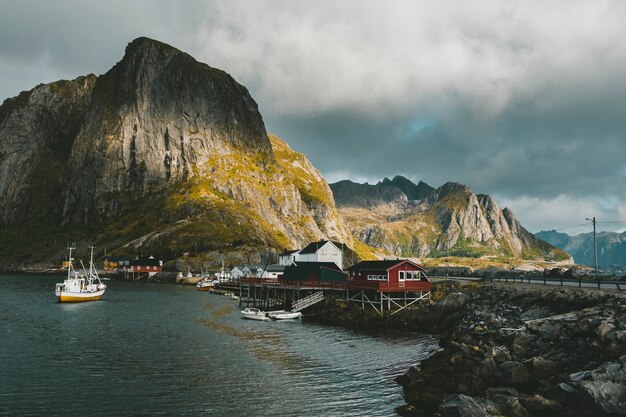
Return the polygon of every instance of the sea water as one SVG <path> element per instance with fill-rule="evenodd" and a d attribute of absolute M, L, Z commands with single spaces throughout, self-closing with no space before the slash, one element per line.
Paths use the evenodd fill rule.
<path fill-rule="evenodd" d="M 372 334 L 312 323 L 305 318 L 300 321 L 259 322 L 240 319 L 238 302 L 230 298 L 171 284 L 143 284 L 109 281 L 103 300 L 84 303 L 58 303 L 54 295 L 54 283 L 63 281 L 63 276 L 20 274 L 0 274 L 0 415 L 17 416 L 393 416 L 395 408 L 403 404 L 401 389 L 392 379 L 429 355 L 438 346 L 435 337 L 417 334 Z"/>

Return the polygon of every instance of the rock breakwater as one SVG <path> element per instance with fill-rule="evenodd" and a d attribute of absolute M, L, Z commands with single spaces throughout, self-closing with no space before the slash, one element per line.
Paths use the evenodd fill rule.
<path fill-rule="evenodd" d="M 403 387 L 406 405 L 398 410 L 401 414 L 420 416 L 555 416 L 610 416 L 626 414 L 626 295 L 587 290 L 495 285 L 472 285 L 456 288 L 427 310 L 433 319 L 448 325 L 438 327 L 442 334 L 441 350 L 422 362 L 420 368 L 411 368 L 396 380 Z"/>
<path fill-rule="evenodd" d="M 372 310 L 361 311 L 360 307 L 338 300 L 320 308 L 319 319 L 325 322 L 362 328 L 397 329 L 440 335 L 440 350 L 395 379 L 403 390 L 406 405 L 396 410 L 403 416 L 464 416 L 468 417 L 499 416 L 530 417 L 557 416 L 611 416 L 626 415 L 626 294 L 571 288 L 552 288 L 534 285 L 506 284 L 462 284 L 447 282 L 436 284 L 433 289 L 433 301 L 382 319 Z"/>

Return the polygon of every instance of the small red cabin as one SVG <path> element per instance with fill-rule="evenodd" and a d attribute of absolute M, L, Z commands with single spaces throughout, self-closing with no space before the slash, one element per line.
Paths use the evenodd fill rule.
<path fill-rule="evenodd" d="M 349 274 L 349 286 L 352 288 L 368 288 L 387 291 L 430 291 L 431 285 L 430 281 L 425 273 L 425 269 L 410 260 L 404 259 L 398 259 L 394 260 L 370 261 L 362 261 L 348 268 Z"/>
<path fill-rule="evenodd" d="M 130 262 L 130 272 L 137 273 L 148 273 L 152 275 L 162 271 L 162 261 L 157 260 L 152 256 L 148 258 L 140 258 L 138 257 Z"/>

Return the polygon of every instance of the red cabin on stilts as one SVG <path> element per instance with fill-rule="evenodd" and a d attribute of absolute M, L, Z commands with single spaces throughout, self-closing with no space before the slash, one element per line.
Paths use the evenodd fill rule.
<path fill-rule="evenodd" d="M 367 303 L 376 309 L 382 317 L 384 309 L 395 310 L 392 314 L 407 307 L 417 301 L 422 299 L 429 298 L 432 285 L 425 273 L 425 269 L 419 265 L 407 259 L 397 259 L 395 260 L 369 261 L 362 261 L 348 268 L 349 278 L 347 287 L 349 301 L 361 302 L 363 306 Z M 349 291 L 353 292 L 351 296 Z"/>

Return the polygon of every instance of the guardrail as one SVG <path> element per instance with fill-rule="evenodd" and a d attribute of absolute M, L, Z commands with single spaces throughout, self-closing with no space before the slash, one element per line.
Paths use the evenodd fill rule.
<path fill-rule="evenodd" d="M 445 278 L 458 280 L 471 281 L 505 282 L 516 283 L 554 285 L 584 288 L 595 288 L 599 289 L 623 291 L 626 289 L 626 281 L 600 280 L 599 281 L 557 277 L 513 277 L 509 276 L 499 277 L 460 277 L 440 275 L 430 275 L 430 277 L 439 278 Z"/>

